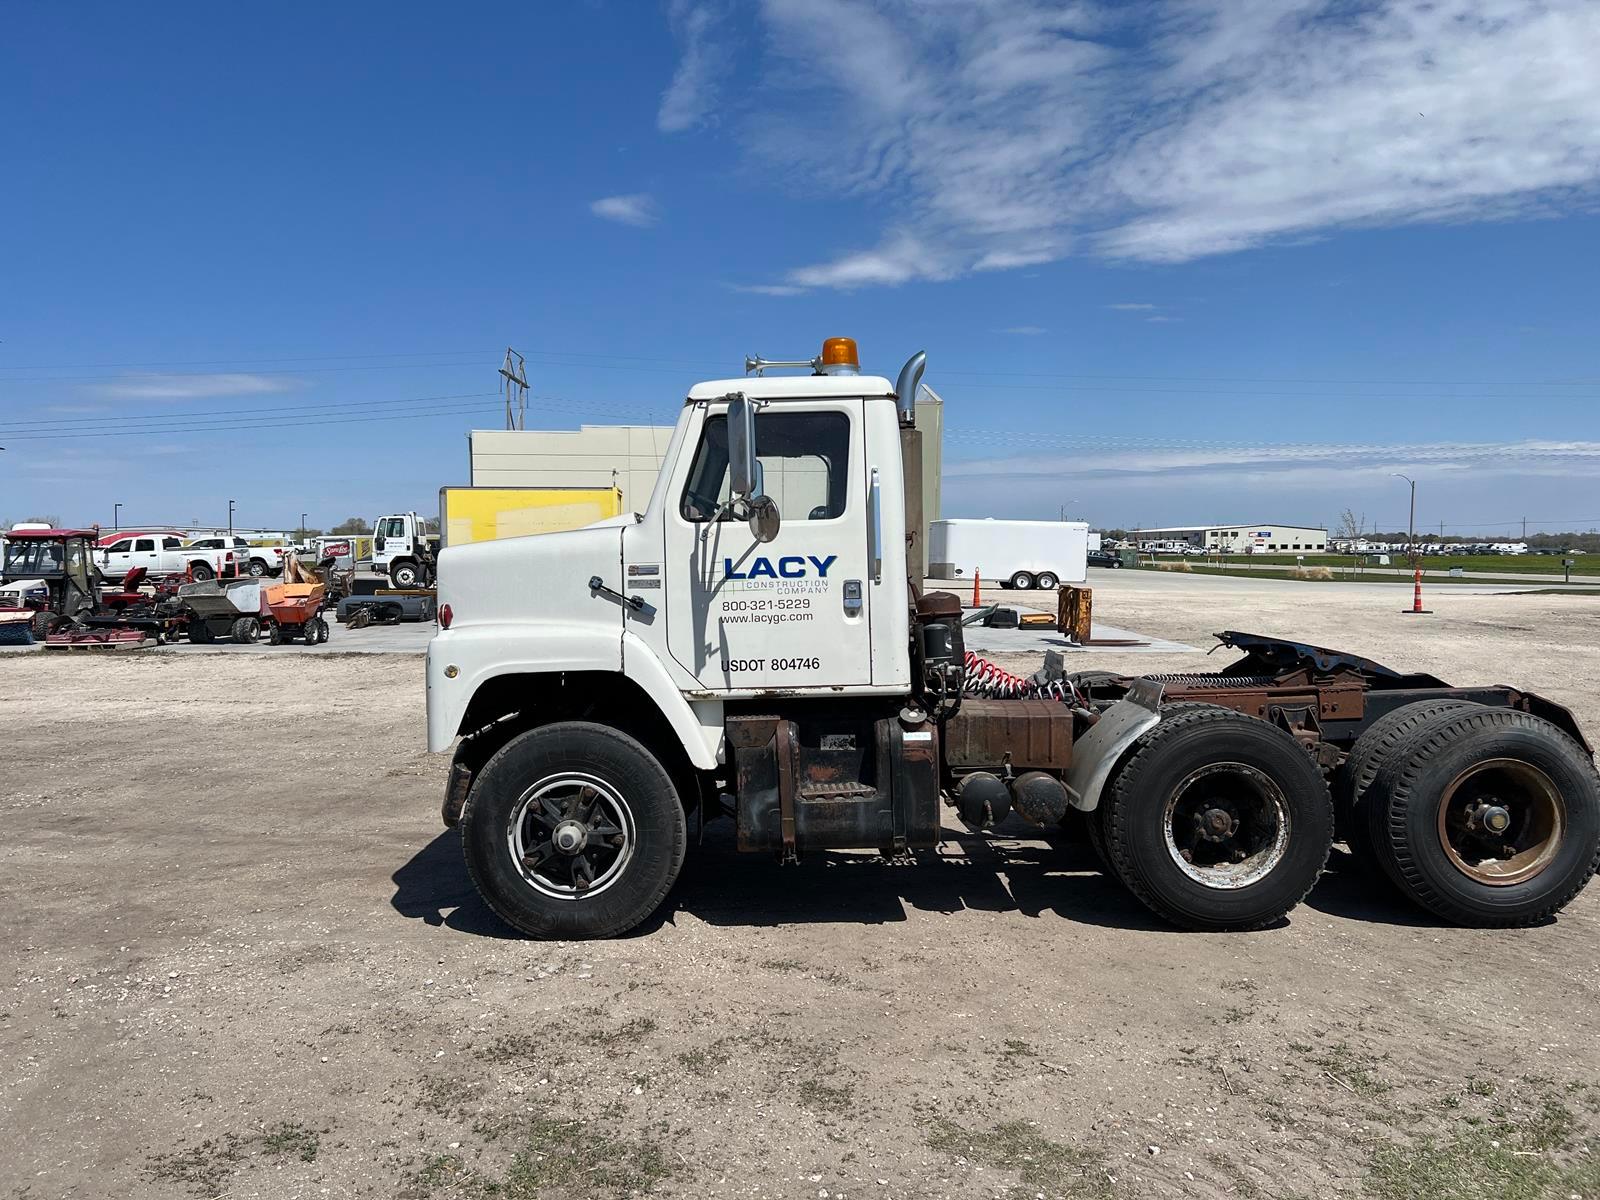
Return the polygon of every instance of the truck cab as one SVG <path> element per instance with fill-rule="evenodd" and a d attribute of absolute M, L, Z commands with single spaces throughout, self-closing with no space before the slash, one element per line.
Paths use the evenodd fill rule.
<path fill-rule="evenodd" d="M 394 587 L 404 589 L 429 586 L 433 583 L 438 540 L 437 535 L 426 534 L 423 522 L 416 512 L 381 515 L 374 523 L 372 542 L 372 565 L 375 572 L 388 575 Z"/>
<path fill-rule="evenodd" d="M 855 342 L 834 337 L 813 360 L 747 362 L 747 376 L 699 383 L 688 391 L 647 507 L 575 530 L 447 547 L 438 555 L 438 623 L 426 661 L 428 749 L 454 752 L 442 812 L 447 825 L 459 826 L 468 867 L 484 899 L 508 923 L 537 938 L 609 936 L 634 928 L 663 902 L 686 855 L 688 822 L 732 818 L 739 848 L 791 863 L 816 850 L 864 849 L 903 859 L 940 842 L 942 804 L 980 831 L 1015 813 L 1043 827 L 1082 826 L 1111 871 L 1152 909 L 1184 928 L 1253 929 L 1282 919 L 1317 881 L 1333 840 L 1332 783 L 1366 745 L 1372 771 L 1413 746 L 1399 735 L 1458 718 L 1460 703 L 1514 711 L 1561 753 L 1545 761 L 1547 787 L 1527 776 L 1517 801 L 1477 797 L 1463 819 L 1464 856 L 1558 853 L 1562 867 L 1510 909 L 1488 879 L 1462 910 L 1508 923 L 1537 919 L 1583 886 L 1600 846 L 1600 782 L 1566 710 L 1511 688 L 1452 690 L 1430 676 L 1406 676 L 1350 655 L 1240 634 L 1221 635 L 1247 657 L 1214 675 L 1134 681 L 1100 672 L 1024 681 L 964 652 L 960 601 L 907 576 L 921 528 L 915 407 L 925 356 L 914 355 L 895 379 L 860 372 Z M 403 523 L 376 531 L 388 549 L 416 534 Z M 1529 843 L 1482 841 L 1487 820 Z M 1486 742 L 1484 762 L 1506 761 Z M 1391 826 L 1373 816 L 1373 839 Z M 1557 793 L 1569 810 L 1547 811 Z"/>

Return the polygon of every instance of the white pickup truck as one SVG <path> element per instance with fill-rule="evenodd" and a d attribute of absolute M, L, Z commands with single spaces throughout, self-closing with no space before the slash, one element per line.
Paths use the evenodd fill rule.
<path fill-rule="evenodd" d="M 250 544 L 245 538 L 235 535 L 231 537 L 215 536 L 196 539 L 187 543 L 187 548 L 209 550 L 232 550 L 240 566 L 241 572 L 257 578 L 280 575 L 284 567 L 284 557 L 287 548 L 283 545 L 259 546 Z"/>
<path fill-rule="evenodd" d="M 105 578 L 122 579 L 135 568 L 144 567 L 151 576 L 190 574 L 194 580 L 236 577 L 241 571 L 241 560 L 234 550 L 186 545 L 181 537 L 173 533 L 147 532 L 121 536 L 98 547 L 96 551 L 96 564 Z"/>

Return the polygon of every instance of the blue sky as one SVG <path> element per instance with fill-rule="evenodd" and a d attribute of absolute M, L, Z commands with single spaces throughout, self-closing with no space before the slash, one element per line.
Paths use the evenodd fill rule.
<path fill-rule="evenodd" d="M 496 369 L 507 344 L 528 355 L 531 427 L 671 419 L 690 382 L 737 372 L 744 353 L 804 358 L 829 334 L 856 336 L 869 368 L 891 375 L 914 349 L 929 351 L 928 380 L 947 400 L 945 515 L 1081 516 L 1108 525 L 1271 519 L 1331 523 L 1346 506 L 1390 528 L 1405 519 L 1403 472 L 1419 478 L 1419 525 L 1461 532 L 1600 525 L 1600 317 L 1595 278 L 1600 256 L 1600 8 L 1587 0 L 1113 3 L 598 2 L 566 5 L 6 5 L 0 15 L 0 425 L 0 516 L 92 520 L 220 522 L 236 498 L 240 524 L 290 526 L 433 504 L 439 485 L 467 481 L 466 429 L 500 425 Z"/>

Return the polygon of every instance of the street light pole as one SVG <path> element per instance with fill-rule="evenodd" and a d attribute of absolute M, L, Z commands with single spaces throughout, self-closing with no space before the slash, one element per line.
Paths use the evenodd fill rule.
<path fill-rule="evenodd" d="M 231 542 L 233 534 L 233 529 L 235 505 L 235 500 L 229 498 L 228 503 L 228 534 Z"/>
<path fill-rule="evenodd" d="M 1412 609 L 1402 610 L 1402 615 L 1411 614 L 1424 614 L 1429 612 L 1422 607 L 1421 574 L 1421 559 L 1416 547 L 1415 532 L 1415 509 L 1416 481 L 1410 477 L 1400 473 L 1391 473 L 1392 476 L 1405 480 L 1410 486 L 1410 513 L 1408 531 L 1408 550 L 1414 570 L 1414 597 Z"/>
<path fill-rule="evenodd" d="M 119 502 L 114 504 L 114 530 L 120 530 L 120 509 L 123 505 Z"/>

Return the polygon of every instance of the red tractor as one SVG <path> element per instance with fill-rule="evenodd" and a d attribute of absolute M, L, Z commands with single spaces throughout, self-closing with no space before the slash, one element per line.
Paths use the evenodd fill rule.
<path fill-rule="evenodd" d="M 49 529 L 13 530 L 5 535 L 3 566 L 0 570 L 0 611 L 32 611 L 31 623 L 34 636 L 41 641 L 59 624 L 71 623 L 97 611 L 97 574 L 91 554 L 98 534 L 85 530 Z"/>

